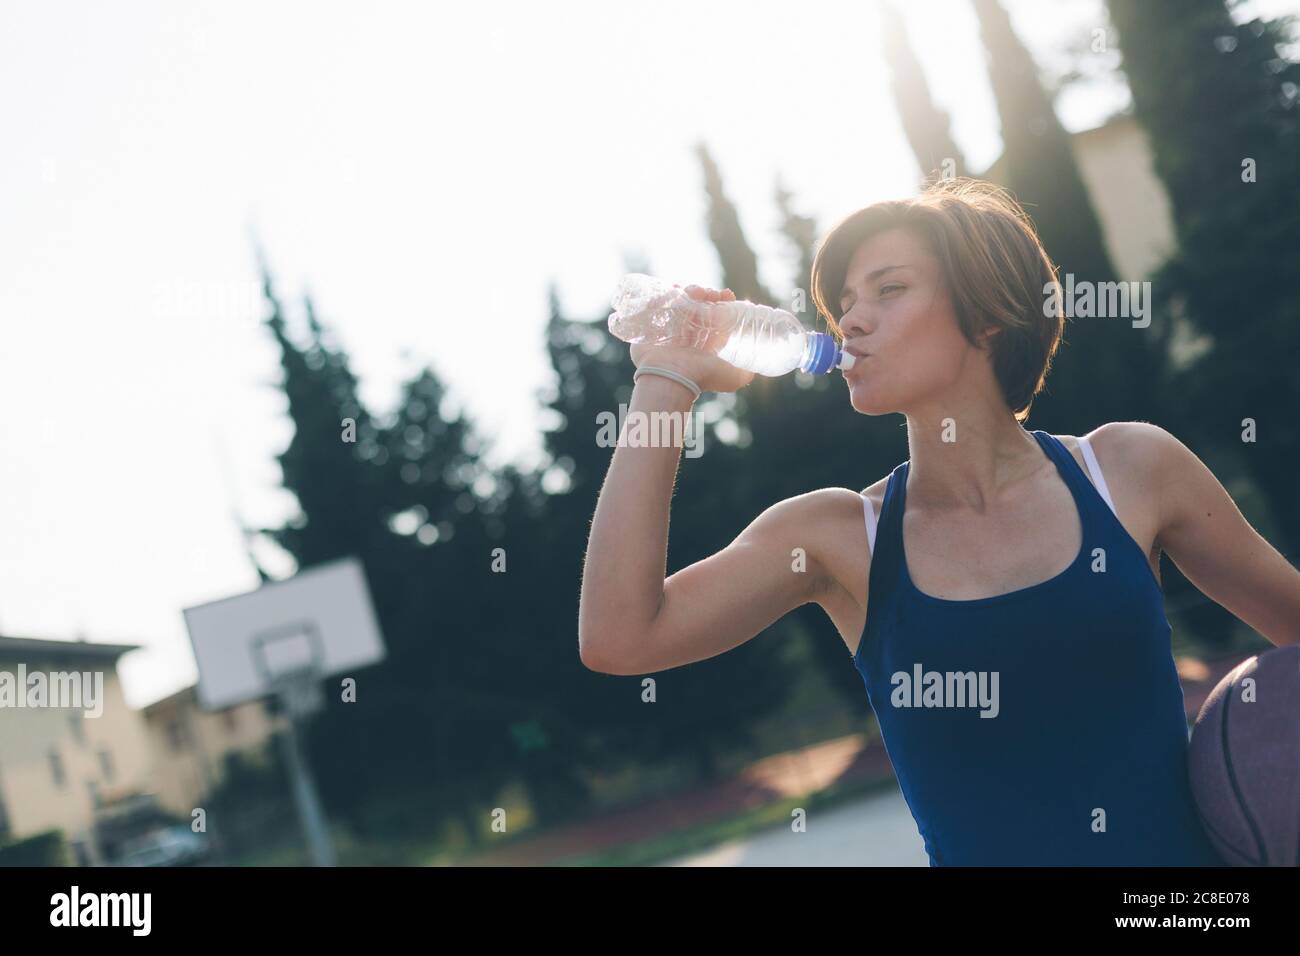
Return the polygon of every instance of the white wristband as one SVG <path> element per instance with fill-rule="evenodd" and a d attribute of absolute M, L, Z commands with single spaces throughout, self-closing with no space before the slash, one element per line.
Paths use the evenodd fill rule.
<path fill-rule="evenodd" d="M 692 381 L 685 376 L 672 370 L 659 367 L 643 366 L 638 368 L 633 377 L 634 383 L 644 374 L 652 374 L 671 379 L 687 387 L 692 391 L 694 399 L 698 399 L 702 390 Z"/>

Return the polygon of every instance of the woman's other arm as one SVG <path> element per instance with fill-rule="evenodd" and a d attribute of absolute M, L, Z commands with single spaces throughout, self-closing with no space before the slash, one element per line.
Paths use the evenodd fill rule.
<path fill-rule="evenodd" d="M 1249 524 L 1219 480 L 1191 450 L 1163 428 L 1142 421 L 1106 424 L 1107 431 L 1117 432 L 1119 454 L 1145 471 L 1144 484 L 1155 492 L 1159 514 L 1156 542 L 1197 588 L 1277 646 L 1300 643 L 1300 572 Z"/>

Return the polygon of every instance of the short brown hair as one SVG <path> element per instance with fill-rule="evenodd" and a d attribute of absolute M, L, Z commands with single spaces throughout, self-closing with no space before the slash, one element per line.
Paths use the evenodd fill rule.
<path fill-rule="evenodd" d="M 993 369 L 1008 404 L 1019 422 L 1027 419 L 1032 401 L 1042 388 L 1063 333 L 1065 321 L 1058 296 L 1049 299 L 1043 291 L 1058 275 L 1026 212 L 1005 189 L 985 181 L 960 177 L 934 182 L 915 198 L 879 202 L 851 214 L 833 228 L 817 250 L 811 271 L 812 298 L 818 313 L 825 318 L 833 333 L 840 337 L 840 297 L 849 261 L 863 242 L 890 228 L 910 228 L 924 239 L 940 263 L 942 276 L 964 336 L 975 346 L 979 333 L 991 327 L 999 330 L 992 340 Z"/>

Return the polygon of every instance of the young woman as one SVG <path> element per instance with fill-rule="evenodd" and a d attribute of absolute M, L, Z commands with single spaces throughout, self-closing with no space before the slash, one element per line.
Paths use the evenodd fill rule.
<path fill-rule="evenodd" d="M 798 605 L 819 603 L 837 628 L 862 677 L 901 786 L 934 865 L 1220 865 L 1197 819 L 1186 772 L 1187 728 L 1158 578 L 1163 550 L 1198 588 L 1276 645 L 1300 642 L 1300 574 L 1249 525 L 1213 473 L 1171 433 L 1143 421 L 1106 423 L 1083 437 L 1051 435 L 1023 427 L 1061 338 L 1064 316 L 1044 307 L 1055 270 L 1021 207 L 990 184 L 956 179 L 938 184 L 915 199 L 875 204 L 848 217 L 822 242 L 812 271 L 813 302 L 858 361 L 845 375 L 853 408 L 866 415 L 903 414 L 911 457 L 861 492 L 826 487 L 768 507 L 727 548 L 665 578 L 669 507 L 680 450 L 662 447 L 617 447 L 595 511 L 582 582 L 579 629 L 580 656 L 588 668 L 620 676 L 656 672 L 715 656 L 746 642 Z M 734 392 L 753 378 L 702 349 L 632 346 L 638 372 L 629 410 L 688 412 L 700 389 Z M 731 299 L 733 294 L 690 287 L 700 300 Z"/>

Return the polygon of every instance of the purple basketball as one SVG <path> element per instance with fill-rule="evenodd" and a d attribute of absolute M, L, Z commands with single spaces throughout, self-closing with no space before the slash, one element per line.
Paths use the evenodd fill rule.
<path fill-rule="evenodd" d="M 1189 743 L 1189 767 L 1191 787 L 1206 833 L 1225 862 L 1237 866 L 1300 866 L 1300 644 L 1272 649 L 1242 662 L 1219 682 L 1200 709 Z"/>

